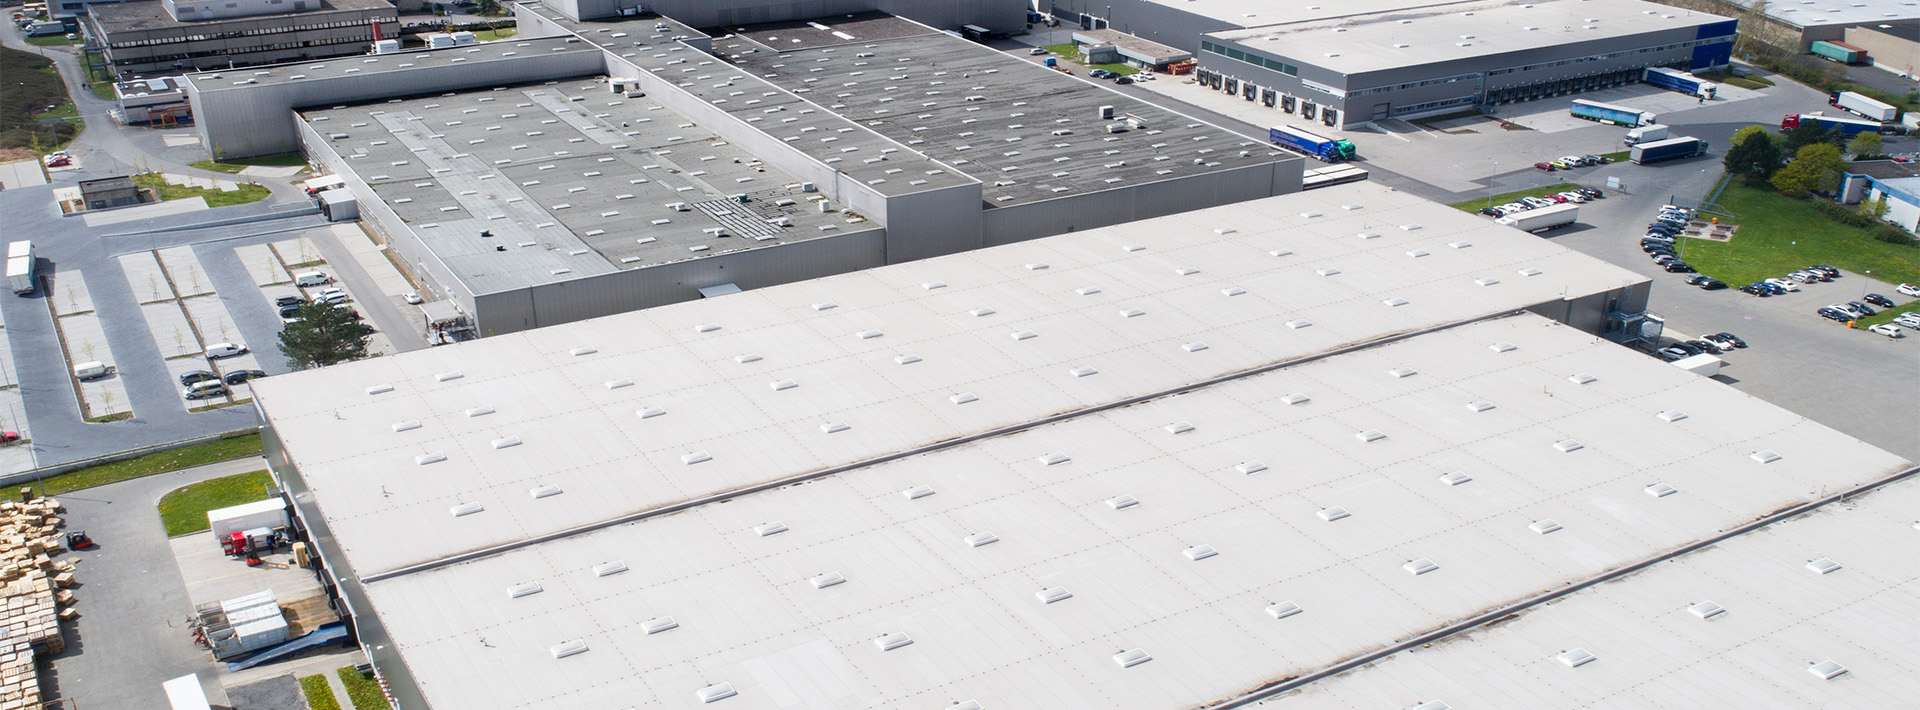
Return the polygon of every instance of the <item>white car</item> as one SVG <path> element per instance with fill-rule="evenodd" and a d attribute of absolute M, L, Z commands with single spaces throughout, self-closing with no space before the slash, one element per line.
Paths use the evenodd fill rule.
<path fill-rule="evenodd" d="M 1902 332 L 1900 328 L 1891 324 L 1885 323 L 1869 326 L 1868 331 L 1875 333 L 1891 338 L 1897 339 L 1903 337 Z"/>
<path fill-rule="evenodd" d="M 1521 201 L 1534 208 L 1540 208 L 1549 207 L 1555 204 L 1553 201 L 1538 197 L 1532 197 L 1530 196 L 1521 198 Z"/>
<path fill-rule="evenodd" d="M 1566 192 L 1558 193 L 1558 196 L 1565 198 L 1568 202 L 1583 203 L 1589 202 L 1589 198 L 1577 192 L 1568 191 Z"/>
<path fill-rule="evenodd" d="M 1892 320 L 1893 323 L 1910 328 L 1920 329 L 1920 316 L 1907 317 L 1906 315 Z"/>
<path fill-rule="evenodd" d="M 423 303 L 422 297 L 416 292 L 408 292 L 402 296 L 406 303 L 411 304 L 419 304 Z"/>
<path fill-rule="evenodd" d="M 1896 286 L 1896 291 L 1903 295 L 1916 297 L 1920 297 L 1920 286 L 1916 286 L 1912 284 L 1903 283 Z"/>
<path fill-rule="evenodd" d="M 241 355 L 249 351 L 245 345 L 236 343 L 218 343 L 208 346 L 203 355 L 209 359 L 219 359 Z"/>
<path fill-rule="evenodd" d="M 1792 292 L 1800 290 L 1798 285 L 1791 280 L 1780 278 L 1769 278 L 1764 282 L 1781 287 L 1787 291 Z"/>
<path fill-rule="evenodd" d="M 335 304 L 342 303 L 348 300 L 349 296 L 343 289 L 335 288 L 330 288 L 319 291 L 313 298 L 313 301 L 317 302 Z"/>
<path fill-rule="evenodd" d="M 1842 303 L 1830 304 L 1826 307 L 1846 314 L 1856 319 L 1865 317 L 1865 314 L 1848 304 Z"/>

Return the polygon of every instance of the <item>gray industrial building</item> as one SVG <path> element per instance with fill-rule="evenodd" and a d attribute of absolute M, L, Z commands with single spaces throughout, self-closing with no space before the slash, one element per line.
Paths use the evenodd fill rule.
<path fill-rule="evenodd" d="M 158 73 L 299 61 L 365 53 L 375 38 L 375 22 L 384 37 L 399 37 L 397 9 L 385 0 L 250 0 L 243 9 L 236 3 L 141 0 L 133 2 L 92 5 L 82 24 L 91 45 L 101 47 L 104 60 L 115 74 Z"/>
<path fill-rule="evenodd" d="M 1755 0 L 1687 0 L 1676 4 L 1726 14 L 1740 14 L 1748 24 L 1742 26 L 1743 33 L 1790 51 L 1805 52 L 1814 41 L 1842 41 L 1864 47 L 1860 40 L 1873 41 L 1856 33 L 1864 30 L 1880 30 L 1891 36 L 1903 38 L 1908 42 L 1920 41 L 1920 4 L 1910 0 L 1798 0 L 1760 3 Z M 1884 65 L 1911 76 L 1915 73 L 1909 64 Z"/>
<path fill-rule="evenodd" d="M 1514 2 L 1507 0 L 1473 0 L 1431 3 L 1403 0 L 1296 7 L 1232 0 L 1187 8 L 1178 3 L 1138 2 L 1114 5 L 1112 11 L 1055 6 L 1056 11 L 1081 24 L 1139 31 L 1154 41 L 1197 49 L 1199 79 L 1209 86 L 1311 122 L 1348 129 L 1379 119 L 1413 117 L 1564 95 L 1636 82 L 1646 67 L 1663 66 L 1694 70 L 1727 65 L 1737 25 L 1733 19 L 1634 0 Z"/>
<path fill-rule="evenodd" d="M 921 24 L 879 13 L 736 28 L 716 40 L 671 18 L 649 15 L 578 21 L 549 6 L 518 5 L 522 40 L 187 76 L 187 91 L 203 141 L 217 159 L 300 150 L 359 198 L 358 212 L 430 292 L 460 308 L 480 335 L 498 334 L 1292 192 L 1301 188 L 1300 162 L 1249 138 L 956 38 Z"/>

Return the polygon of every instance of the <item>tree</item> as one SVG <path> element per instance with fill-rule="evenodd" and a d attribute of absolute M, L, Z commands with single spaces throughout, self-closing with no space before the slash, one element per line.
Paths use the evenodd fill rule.
<path fill-rule="evenodd" d="M 1797 126 L 1784 133 L 1784 150 L 1788 152 L 1794 152 L 1805 146 L 1828 141 L 1828 131 L 1816 122 L 1810 121 L 1803 121 Z"/>
<path fill-rule="evenodd" d="M 476 8 L 477 14 L 485 16 L 499 16 L 505 14 L 503 9 L 497 0 L 478 0 Z"/>
<path fill-rule="evenodd" d="M 357 314 L 345 305 L 314 302 L 308 302 L 301 305 L 296 312 L 294 321 L 284 328 L 279 337 L 280 349 L 294 369 L 321 367 L 366 357 L 371 328 L 361 323 Z"/>
<path fill-rule="evenodd" d="M 1869 217 L 1877 222 L 1883 220 L 1890 210 L 1890 206 L 1883 195 L 1877 198 L 1863 201 L 1860 206 L 1859 211 L 1862 215 Z"/>
<path fill-rule="evenodd" d="M 1728 174 L 1739 176 L 1746 183 L 1768 179 L 1779 167 L 1783 156 L 1779 143 L 1763 126 L 1749 126 L 1738 131 L 1734 136 L 1732 146 L 1725 155 L 1723 162 Z"/>
<path fill-rule="evenodd" d="M 1868 132 L 1862 132 L 1853 137 L 1847 144 L 1847 151 L 1859 158 L 1878 155 L 1883 147 L 1883 139 L 1878 133 Z"/>
<path fill-rule="evenodd" d="M 1840 173 L 1846 166 L 1837 147 L 1825 142 L 1800 148 L 1792 161 L 1777 171 L 1770 180 L 1771 184 L 1781 192 L 1790 194 L 1832 190 L 1837 187 Z"/>

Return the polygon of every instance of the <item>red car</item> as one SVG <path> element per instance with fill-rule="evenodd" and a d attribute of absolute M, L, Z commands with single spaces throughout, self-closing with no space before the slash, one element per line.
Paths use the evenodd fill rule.
<path fill-rule="evenodd" d="M 63 167 L 71 165 L 71 158 L 64 155 L 49 155 L 44 160 L 44 165 L 49 168 L 56 167 Z"/>
<path fill-rule="evenodd" d="M 21 435 L 16 431 L 4 431 L 0 433 L 0 443 L 10 443 L 21 439 Z"/>
<path fill-rule="evenodd" d="M 1536 162 L 1533 167 L 1540 170 L 1551 172 L 1556 169 L 1552 164 L 1545 162 Z"/>

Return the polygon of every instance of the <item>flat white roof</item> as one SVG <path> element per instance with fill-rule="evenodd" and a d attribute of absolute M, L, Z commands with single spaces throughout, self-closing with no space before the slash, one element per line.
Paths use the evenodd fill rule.
<path fill-rule="evenodd" d="M 1148 0 L 1156 4 L 1242 27 L 1256 27 L 1375 13 L 1399 11 L 1458 4 L 1473 0 L 1356 0 L 1349 2 L 1326 2 L 1276 3 L 1271 0 Z M 1124 25 L 1133 20 L 1117 12 L 1112 21 L 1117 25 Z"/>
<path fill-rule="evenodd" d="M 1517 4 L 1504 0 L 1483 0 L 1414 11 L 1384 13 L 1213 33 L 1208 36 L 1273 53 L 1341 73 L 1352 74 L 1486 56 L 1494 56 L 1724 22 L 1729 18 L 1636 0 L 1589 2 L 1582 0 L 1547 0 Z M 1540 61 L 1539 57 L 1528 55 L 1527 61 Z"/>
<path fill-rule="evenodd" d="M 1797 27 L 1860 25 L 1920 18 L 1920 5 L 1910 0 L 1784 0 L 1769 3 L 1764 11 L 1769 17 Z M 1752 0 L 1734 0 L 1737 4 L 1748 7 L 1753 5 Z"/>
<path fill-rule="evenodd" d="M 1643 277 L 1471 214 L 1376 185 L 1354 184 L 1261 200 L 370 360 L 262 380 L 255 393 L 360 575 L 371 575 L 753 485 L 1193 383 L 1380 338 L 1642 283 Z M 530 492 L 547 485 L 564 493 L 536 498 Z M 822 426 L 843 420 L 851 429 L 828 434 Z"/>
<path fill-rule="evenodd" d="M 1920 658 L 1910 651 L 1920 632 L 1920 567 L 1919 482 L 1909 480 L 1648 569 L 1623 580 L 1590 588 L 1508 623 L 1310 685 L 1283 701 L 1313 707 L 1404 707 L 1410 699 L 1438 700 L 1456 708 L 1537 707 L 1827 707 L 1891 708 L 1910 705 L 1920 692 Z M 1830 560 L 1839 567 L 1823 574 L 1809 566 L 1815 560 Z M 1576 649 L 1570 660 L 1593 659 L 1573 667 L 1558 657 Z"/>
<path fill-rule="evenodd" d="M 1434 332 L 1125 407 L 455 565 L 367 584 L 372 606 L 432 707 L 698 707 L 700 690 L 724 682 L 739 695 L 729 708 L 944 707 L 970 699 L 987 708 L 1188 708 L 1251 691 L 1506 603 L 1607 571 L 1905 465 L 1899 458 L 1735 390 L 1534 315 L 1526 314 Z M 837 434 L 790 430 L 796 449 L 884 426 L 870 417 L 847 416 L 853 429 Z M 1893 636 L 1859 644 L 1823 643 L 1848 661 L 1900 645 Z M 1913 575 L 1876 569 L 1890 550 L 1857 572 L 1896 586 Z M 1671 634 L 1669 662 L 1684 662 L 1685 631 L 1642 629 L 1645 635 Z M 1599 628 L 1566 644 L 1625 634 Z M 1121 655 L 1137 649 L 1149 660 L 1123 668 Z M 1509 707 L 1494 693 L 1466 707 Z M 1809 598 L 1808 615 L 1830 607 Z M 1351 707 L 1406 707 L 1381 701 Z"/>

